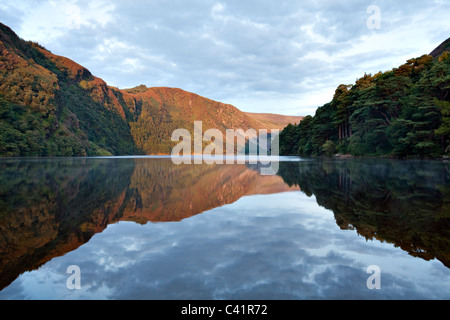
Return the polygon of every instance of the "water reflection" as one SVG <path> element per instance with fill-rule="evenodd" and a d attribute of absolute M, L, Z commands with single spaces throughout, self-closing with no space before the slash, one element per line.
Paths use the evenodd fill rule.
<path fill-rule="evenodd" d="M 414 256 L 429 260 L 436 258 L 450 268 L 450 164 L 437 161 L 399 161 L 378 159 L 366 160 L 301 162 L 294 164 L 287 163 L 281 167 L 280 174 L 290 186 L 299 186 L 305 194 L 315 196 L 318 204 L 334 212 L 337 224 L 344 230 L 355 230 L 362 236 L 369 240 L 375 239 L 392 243 Z"/>
<path fill-rule="evenodd" d="M 92 298 L 143 299 L 276 298 L 390 297 L 449 298 L 441 289 L 447 285 L 442 279 L 450 275 L 448 271 L 435 263 L 437 259 L 449 268 L 450 220 L 450 167 L 444 162 L 375 160 L 281 162 L 279 176 L 261 176 L 257 167 L 248 165 L 209 165 L 175 166 L 168 159 L 104 159 L 4 160 L 0 162 L 0 276 L 0 298 Z M 391 279 L 393 290 L 381 293 L 368 292 L 365 283 L 366 275 L 361 267 L 388 260 L 381 270 L 390 270 L 389 274 L 384 274 L 384 287 Z M 83 292 L 68 292 L 65 286 L 66 266 L 78 263 L 83 271 Z M 427 273 L 435 278 L 422 277 L 425 283 L 411 283 L 399 276 L 409 268 L 409 274 Z M 400 254 L 398 247 L 420 260 L 412 261 Z M 156 224 L 147 222 L 178 222 Z"/>
<path fill-rule="evenodd" d="M 77 248 L 88 241 L 95 234 L 103 231 L 108 225 L 120 221 L 133 221 L 138 223 L 178 221 L 217 207 L 234 202 L 245 195 L 274 193 L 299 189 L 287 186 L 279 176 L 262 176 L 243 165 L 187 165 L 175 166 L 169 159 L 127 158 L 120 159 L 57 159 L 5 160 L 0 162 L 0 265 L 0 289 L 4 288 L 23 272 L 35 269 L 53 258 L 64 254 Z"/>

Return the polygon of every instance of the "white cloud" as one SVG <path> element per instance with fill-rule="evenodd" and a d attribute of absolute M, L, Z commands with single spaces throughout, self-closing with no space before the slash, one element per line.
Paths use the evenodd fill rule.
<path fill-rule="evenodd" d="M 375 73 L 396 67 L 411 58 L 427 53 L 448 37 L 450 26 L 448 21 L 449 1 L 413 1 L 398 3 L 385 0 L 377 1 L 382 19 L 380 30 L 367 29 L 367 8 L 371 4 L 361 0 L 343 2 L 329 1 L 240 1 L 234 0 L 213 2 L 205 0 L 195 0 L 188 3 L 184 0 L 120 1 L 52 0 L 42 1 L 24 0 L 14 6 L 4 3 L 0 3 L 0 11 L 6 23 L 27 40 L 37 41 L 55 53 L 68 57 L 83 65 L 110 84 L 121 87 L 132 87 L 138 85 L 179 87 L 216 100 L 234 104 L 245 111 L 310 114 L 326 100 L 340 83 L 350 84 L 366 73 Z"/>
<path fill-rule="evenodd" d="M 219 3 L 215 4 L 212 8 L 212 13 L 213 17 L 223 12 L 225 8 L 225 5 L 221 3 Z"/>
<path fill-rule="evenodd" d="M 70 32 L 75 29 L 79 29 L 83 27 L 88 28 L 105 27 L 107 23 L 111 22 L 110 12 L 114 9 L 113 5 L 102 1 L 90 2 L 86 2 L 78 0 L 50 0 L 46 1 L 21 1 L 20 8 L 24 17 L 22 24 L 19 30 L 15 30 L 20 36 L 27 40 L 36 41 L 42 43 L 50 43 L 57 40 L 62 37 L 70 37 Z"/>

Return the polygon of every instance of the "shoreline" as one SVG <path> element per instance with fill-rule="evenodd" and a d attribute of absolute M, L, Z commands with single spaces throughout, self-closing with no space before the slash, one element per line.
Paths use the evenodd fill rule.
<path fill-rule="evenodd" d="M 413 156 L 405 157 L 383 156 L 356 156 L 348 154 L 337 154 L 331 157 L 325 156 L 316 156 L 304 157 L 297 155 L 281 155 L 278 157 L 295 157 L 303 159 L 317 159 L 324 160 L 322 159 L 333 160 L 363 160 L 365 159 L 370 160 L 377 159 L 400 160 L 423 160 L 446 161 L 450 161 L 450 156 L 444 156 L 429 158 L 431 157 L 425 157 Z M 0 160 L 10 160 L 14 159 L 21 160 L 29 160 L 52 159 L 111 159 L 118 158 L 116 159 L 125 158 L 170 158 L 172 155 L 162 154 L 156 154 L 152 155 L 132 155 L 90 156 L 80 156 L 66 157 L 62 156 L 34 157 L 20 157 L 0 156 Z M 196 156 L 195 154 L 190 156 Z"/>
<path fill-rule="evenodd" d="M 450 161 L 450 156 L 445 156 L 447 155 L 436 157 L 431 157 L 409 156 L 405 157 L 385 156 L 355 156 L 348 154 L 337 154 L 333 156 L 327 158 L 334 159 L 382 159 L 403 160 L 433 160 Z"/>

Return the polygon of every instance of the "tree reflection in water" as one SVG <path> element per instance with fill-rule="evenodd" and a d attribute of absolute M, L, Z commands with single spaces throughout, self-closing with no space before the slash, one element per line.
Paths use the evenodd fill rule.
<path fill-rule="evenodd" d="M 298 185 L 307 196 L 314 195 L 320 205 L 334 212 L 336 221 L 342 230 L 354 229 L 363 237 L 391 243 L 412 255 L 426 260 L 439 259 L 445 266 L 450 267 L 450 163 L 439 161 L 421 161 L 417 160 L 403 161 L 383 159 L 360 159 L 356 160 L 333 160 L 294 162 L 284 163 L 280 168 L 280 174 L 289 186 Z"/>
<path fill-rule="evenodd" d="M 7 286 L 22 273 L 36 269 L 50 260 L 74 250 L 90 240 L 93 235 L 102 231 L 110 224 L 120 221 L 133 221 L 138 223 L 178 221 L 224 205 L 233 203 L 243 196 L 258 194 L 270 194 L 301 189 L 308 196 L 314 195 L 320 205 L 334 212 L 336 223 L 344 230 L 352 229 L 365 238 L 389 242 L 415 256 L 428 260 L 436 258 L 450 268 L 450 164 L 437 161 L 356 160 L 321 160 L 280 162 L 279 176 L 261 176 L 257 167 L 249 165 L 188 165 L 176 166 L 168 159 L 129 159 L 9 159 L 0 161 L 0 286 L 0 290 Z"/>

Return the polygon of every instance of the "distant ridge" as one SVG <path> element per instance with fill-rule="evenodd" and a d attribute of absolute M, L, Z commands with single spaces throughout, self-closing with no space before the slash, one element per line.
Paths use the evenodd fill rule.
<path fill-rule="evenodd" d="M 273 129 L 283 130 L 287 125 L 292 124 L 298 124 L 305 118 L 302 116 L 289 116 L 276 114 L 266 113 L 251 113 L 247 112 L 246 114 L 250 117 Z"/>

